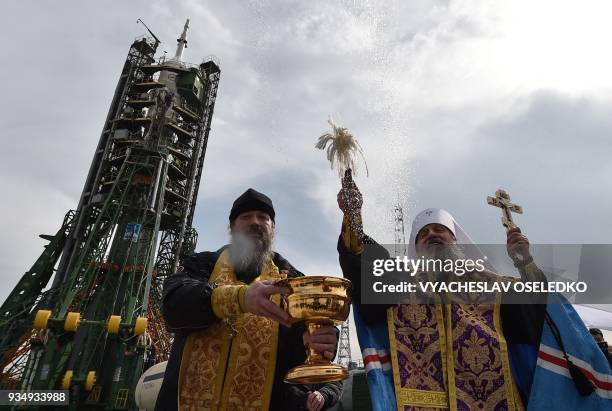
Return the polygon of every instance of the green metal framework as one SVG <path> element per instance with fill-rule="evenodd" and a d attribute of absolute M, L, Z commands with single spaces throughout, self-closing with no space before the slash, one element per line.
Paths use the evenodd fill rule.
<path fill-rule="evenodd" d="M 67 214 L 61 227 L 54 236 L 42 236 L 50 241 L 32 268 L 26 272 L 0 309 L 1 388 L 42 389 L 70 388 L 71 408 L 116 410 L 135 409 L 133 397 L 134 388 L 144 366 L 168 359 L 171 337 L 166 331 L 161 314 L 161 292 L 164 279 L 175 271 L 182 256 L 194 251 L 198 233 L 191 227 L 220 75 L 220 68 L 212 59 L 194 67 L 176 60 L 154 60 L 159 40 L 143 37 L 134 41 L 128 53 L 77 209 Z M 33 330 L 33 320 L 41 308 L 51 311 L 49 318 Z M 145 333 L 137 332 L 145 317 L 148 321 Z M 115 325 L 111 325 L 112 316 L 122 317 Z"/>

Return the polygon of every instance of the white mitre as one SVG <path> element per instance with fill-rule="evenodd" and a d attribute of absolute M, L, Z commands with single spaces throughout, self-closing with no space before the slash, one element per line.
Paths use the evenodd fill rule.
<path fill-rule="evenodd" d="M 477 259 L 481 258 L 487 260 L 484 254 L 472 239 L 448 211 L 437 208 L 428 208 L 420 213 L 414 218 L 408 246 L 408 256 L 414 258 L 418 258 L 415 247 L 416 243 L 416 238 L 420 230 L 429 224 L 437 223 L 443 225 L 451 231 L 456 239 L 456 243 L 462 245 L 462 249 L 468 258 Z M 494 271 L 494 269 L 488 262 L 484 264 L 489 269 Z"/>
<path fill-rule="evenodd" d="M 428 208 L 417 215 L 413 221 L 409 243 L 412 247 L 416 242 L 416 238 L 420 230 L 427 225 L 435 223 L 443 225 L 452 232 L 458 244 L 475 244 L 471 238 L 457 222 L 449 212 L 443 209 L 433 208 Z"/>

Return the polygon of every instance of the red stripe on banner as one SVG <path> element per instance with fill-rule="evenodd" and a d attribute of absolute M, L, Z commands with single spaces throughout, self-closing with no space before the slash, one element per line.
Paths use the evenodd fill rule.
<path fill-rule="evenodd" d="M 363 357 L 364 366 L 365 365 L 373 361 L 379 361 L 379 357 L 376 355 L 370 355 Z"/>
<path fill-rule="evenodd" d="M 576 365 L 585 375 L 589 379 L 599 388 L 605 390 L 612 390 L 612 383 L 600 380 L 591 372 L 584 368 Z M 542 351 L 539 351 L 539 358 L 559 366 L 567 369 L 568 367 L 567 361 L 563 358 L 560 358 Z"/>
<path fill-rule="evenodd" d="M 390 362 L 390 358 L 388 355 L 380 357 L 379 356 L 375 354 L 370 354 L 372 355 L 368 355 L 363 358 L 364 365 L 369 363 L 370 362 L 374 361 L 378 361 L 382 364 L 389 362 Z"/>

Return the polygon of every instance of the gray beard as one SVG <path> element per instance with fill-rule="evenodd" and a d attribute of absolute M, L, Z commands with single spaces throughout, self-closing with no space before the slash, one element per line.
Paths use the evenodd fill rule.
<path fill-rule="evenodd" d="M 466 258 L 461 246 L 455 243 L 449 243 L 441 247 L 429 250 L 421 250 L 426 258 L 431 258 L 439 260 L 443 262 L 446 260 L 451 260 L 455 261 L 460 259 L 464 259 Z M 436 269 L 431 272 L 434 276 L 436 281 L 446 281 L 452 273 L 449 273 L 442 270 L 440 271 Z"/>
<path fill-rule="evenodd" d="M 449 259 L 453 260 L 466 258 L 461 247 L 461 246 L 456 243 L 451 243 L 440 246 L 433 246 L 430 249 L 429 246 L 416 246 L 417 254 L 426 257 L 426 258 Z"/>
<path fill-rule="evenodd" d="M 455 243 L 451 243 L 446 245 L 435 253 L 437 258 L 444 259 L 442 260 L 448 259 L 452 260 L 465 259 L 465 255 L 464 255 L 463 251 L 459 245 Z"/>
<path fill-rule="evenodd" d="M 272 238 L 248 236 L 242 233 L 232 233 L 232 242 L 229 249 L 229 257 L 234 269 L 238 273 L 242 273 L 248 276 L 258 276 L 266 267 L 268 261 L 272 259 L 273 254 L 272 249 Z"/>

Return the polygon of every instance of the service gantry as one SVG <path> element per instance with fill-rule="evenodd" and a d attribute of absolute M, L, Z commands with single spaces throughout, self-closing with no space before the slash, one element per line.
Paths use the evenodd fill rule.
<path fill-rule="evenodd" d="M 167 359 L 170 347 L 170 337 L 165 329 L 161 313 L 161 291 L 163 280 L 177 269 L 181 256 L 194 252 L 197 236 L 192 224 L 220 75 L 219 65 L 214 58 L 205 58 L 201 64 L 188 64 L 181 60 L 186 45 L 187 19 L 173 58 L 155 57 L 160 41 L 147 27 L 149 35 L 136 39 L 129 49 L 77 208 L 67 213 L 56 235 L 41 235 L 49 242 L 40 256 L 23 276 L 0 309 L 0 387 L 26 390 L 51 389 L 69 389 L 71 408 L 116 410 L 135 409 L 133 391 L 144 367 Z"/>

